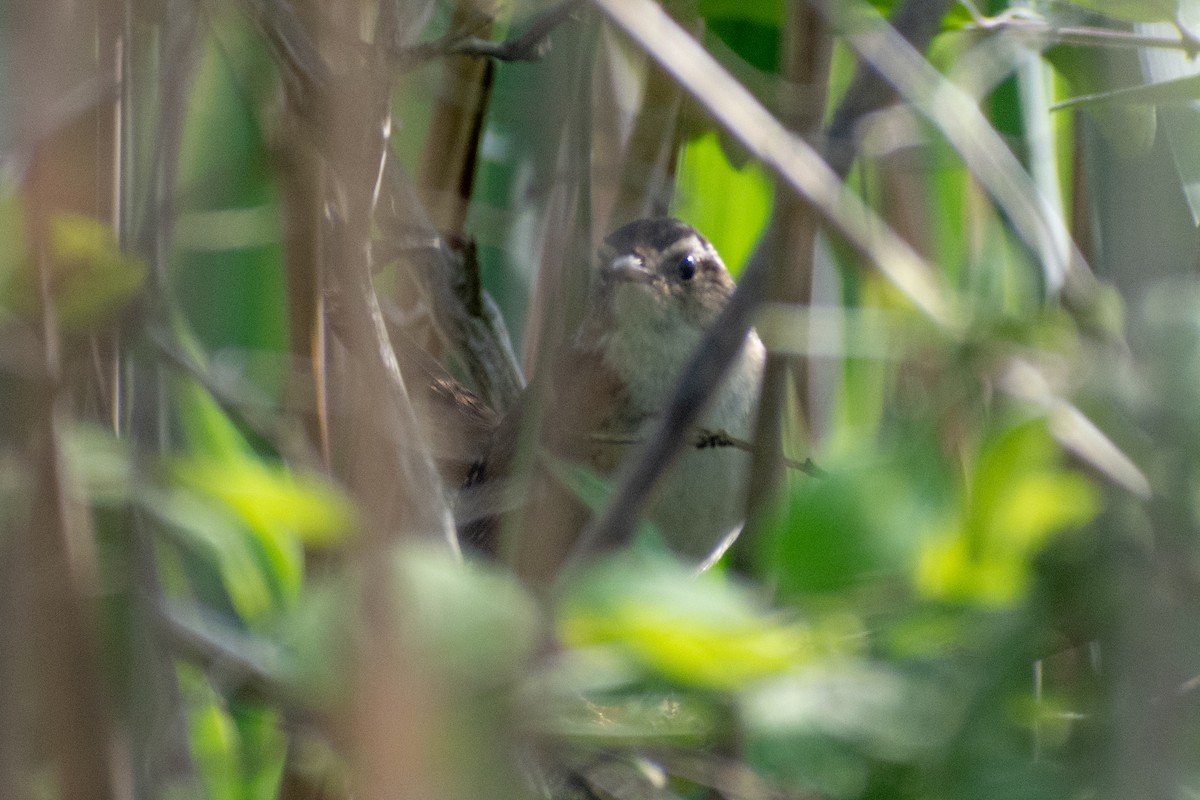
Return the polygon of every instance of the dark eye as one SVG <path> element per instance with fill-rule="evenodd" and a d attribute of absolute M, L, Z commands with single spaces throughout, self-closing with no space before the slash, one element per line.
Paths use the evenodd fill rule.
<path fill-rule="evenodd" d="M 688 254 L 679 259 L 676 264 L 676 271 L 680 279 L 684 281 L 689 281 L 695 276 L 697 269 L 697 260 L 694 255 Z"/>

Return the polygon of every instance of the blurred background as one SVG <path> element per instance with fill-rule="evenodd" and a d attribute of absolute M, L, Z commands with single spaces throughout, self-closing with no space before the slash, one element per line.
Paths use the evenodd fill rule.
<path fill-rule="evenodd" d="M 901 0 L 9 0 L 0 7 L 0 790 L 3 798 L 327 799 L 348 798 L 1188 798 L 1200 795 L 1200 75 L 1196 0 L 969 2 Z M 646 541 L 573 573 L 548 594 L 529 591 L 503 565 L 460 556 L 454 532 L 455 494 L 489 430 L 579 321 L 596 242 L 626 220 L 668 212 L 699 227 L 735 272 L 762 275 L 755 325 L 772 353 L 757 434 L 748 528 L 722 561 L 702 576 Z M 447 403 L 462 384 L 472 403 Z"/>

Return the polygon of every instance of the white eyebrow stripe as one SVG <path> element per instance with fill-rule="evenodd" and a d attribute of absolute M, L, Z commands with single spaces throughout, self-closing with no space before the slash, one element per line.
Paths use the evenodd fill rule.
<path fill-rule="evenodd" d="M 709 248 L 705 247 L 701 239 L 694 234 L 690 234 L 659 253 L 660 260 L 684 252 L 692 252 L 699 251 L 708 252 Z"/>

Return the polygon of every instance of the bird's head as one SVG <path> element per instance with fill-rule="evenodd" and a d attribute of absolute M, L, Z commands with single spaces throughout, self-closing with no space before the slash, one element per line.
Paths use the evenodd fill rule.
<path fill-rule="evenodd" d="M 580 344 L 590 348 L 604 347 L 615 331 L 642 341 L 652 347 L 655 337 L 693 343 L 710 327 L 733 293 L 735 285 L 717 251 L 697 230 L 682 221 L 664 217 L 637 220 L 618 229 L 607 237 L 599 248 L 599 265 L 594 277 L 585 323 L 580 332 Z"/>

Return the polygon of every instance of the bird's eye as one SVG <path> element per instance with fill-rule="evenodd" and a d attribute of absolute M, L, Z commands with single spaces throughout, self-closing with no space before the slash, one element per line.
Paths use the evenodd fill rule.
<path fill-rule="evenodd" d="M 689 281 L 695 276 L 697 269 L 697 260 L 694 255 L 688 254 L 678 260 L 676 266 L 676 272 L 681 280 L 685 281 Z"/>

